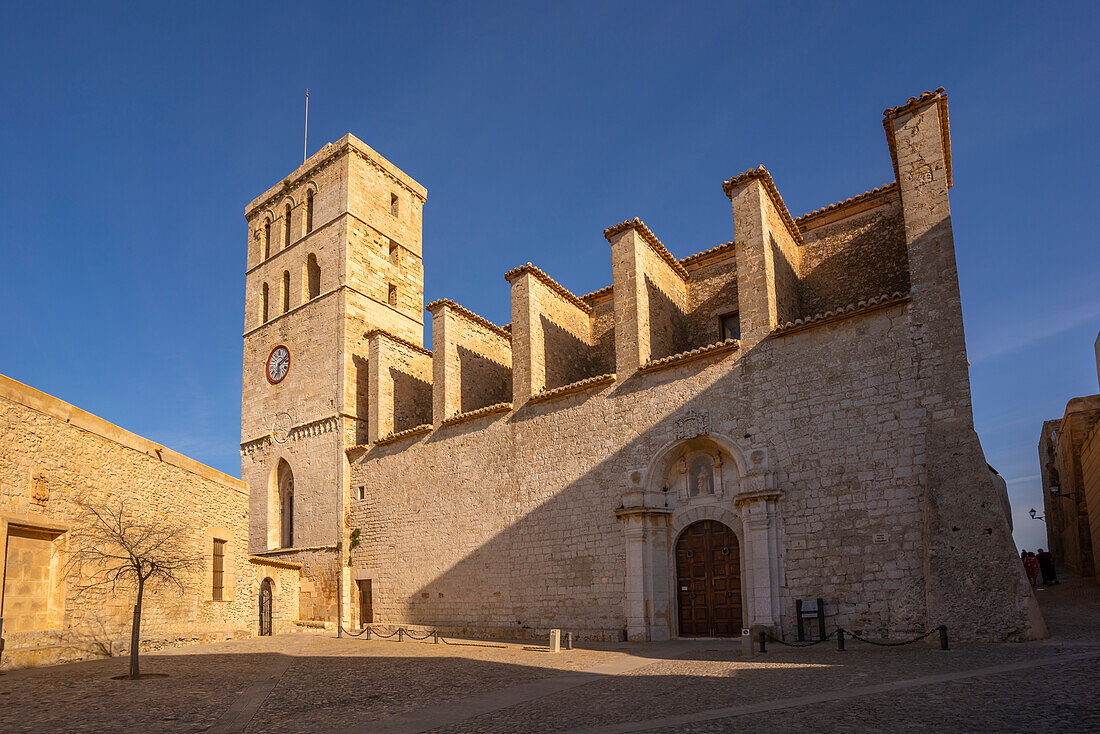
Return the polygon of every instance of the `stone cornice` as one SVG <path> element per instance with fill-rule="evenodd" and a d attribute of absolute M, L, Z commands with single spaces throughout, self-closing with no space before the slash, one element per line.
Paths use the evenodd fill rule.
<path fill-rule="evenodd" d="M 632 229 L 638 232 L 639 236 L 650 246 L 652 250 L 668 264 L 678 276 L 685 281 L 690 281 L 690 276 L 681 264 L 645 224 L 642 220 L 636 217 L 612 226 L 604 230 L 605 239 L 610 243 L 612 238 L 619 233 Z"/>
<path fill-rule="evenodd" d="M 637 370 L 641 372 L 648 372 L 693 361 L 699 359 L 723 354 L 740 348 L 740 341 L 735 338 L 722 341 L 658 359 L 648 361 Z"/>
<path fill-rule="evenodd" d="M 433 352 L 382 329 L 373 329 L 365 333 L 365 338 L 370 339 L 377 336 L 384 337 L 397 344 L 407 348 L 415 352 L 431 357 Z"/>
<path fill-rule="evenodd" d="M 894 120 L 902 115 L 913 112 L 933 103 L 937 104 L 939 117 L 946 175 L 947 189 L 953 187 L 951 150 L 947 96 L 942 86 L 933 91 L 926 91 L 917 97 L 910 97 L 905 104 L 884 110 L 883 115 L 883 124 L 887 139 L 896 181 L 899 180 L 899 171 L 896 146 L 894 135 Z"/>
<path fill-rule="evenodd" d="M 245 209 L 246 218 L 250 218 L 253 212 L 268 205 L 273 200 L 283 195 L 345 154 L 354 153 L 370 164 L 421 201 L 426 203 L 426 189 L 386 159 L 356 137 L 349 133 L 334 143 L 328 143 L 278 184 L 272 187 L 248 204 Z"/>
<path fill-rule="evenodd" d="M 733 190 L 754 180 L 759 180 L 780 215 L 789 234 L 797 244 L 802 244 L 803 238 L 799 230 L 775 185 L 773 179 L 762 163 L 755 169 L 751 169 L 728 180 L 723 183 L 723 191 L 732 200 Z"/>
<path fill-rule="evenodd" d="M 129 431 L 68 403 L 10 378 L 0 374 L 0 398 L 7 400 L 123 447 L 144 455 L 155 461 L 159 461 L 241 493 L 247 493 L 248 485 L 241 480 L 207 466 L 197 461 Z"/>
<path fill-rule="evenodd" d="M 439 299 L 426 305 L 424 308 L 434 316 L 439 309 L 448 308 L 456 313 L 477 324 L 506 340 L 510 343 L 511 339 L 511 335 L 510 331 L 496 325 L 450 299 Z"/>
<path fill-rule="evenodd" d="M 566 301 L 588 314 L 592 313 L 592 307 L 586 303 L 533 264 L 529 262 L 524 265 L 512 269 L 505 274 L 505 279 L 510 283 L 525 273 L 529 273 Z"/>

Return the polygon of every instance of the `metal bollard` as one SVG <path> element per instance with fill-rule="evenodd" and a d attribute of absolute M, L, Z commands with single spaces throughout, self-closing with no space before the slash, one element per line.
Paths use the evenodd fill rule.
<path fill-rule="evenodd" d="M 760 647 L 759 652 L 763 654 L 767 652 L 766 647 L 766 633 L 762 630 L 759 635 L 759 645 Z"/>
<path fill-rule="evenodd" d="M 939 634 L 940 650 L 949 650 L 948 638 L 947 633 L 947 629 L 946 625 L 942 625 L 938 628 L 939 630 Z"/>
<path fill-rule="evenodd" d="M 437 630 L 433 632 L 433 643 L 436 644 L 440 644 L 440 636 L 438 630 Z"/>
<path fill-rule="evenodd" d="M 566 632 L 564 638 L 564 649 L 569 650 L 573 650 L 573 636 L 571 632 Z"/>
<path fill-rule="evenodd" d="M 372 640 L 372 629 L 368 624 L 365 628 L 364 636 L 367 641 Z"/>
<path fill-rule="evenodd" d="M 844 630 L 838 627 L 837 632 L 837 651 L 844 651 L 847 649 L 845 647 Z"/>
<path fill-rule="evenodd" d="M 405 632 L 404 628 L 399 628 L 398 633 L 398 642 L 403 642 L 404 640 L 404 636 Z"/>

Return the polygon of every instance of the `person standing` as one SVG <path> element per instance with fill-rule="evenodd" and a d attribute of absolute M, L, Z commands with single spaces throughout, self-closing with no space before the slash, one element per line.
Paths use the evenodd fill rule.
<path fill-rule="evenodd" d="M 1036 557 L 1043 580 L 1044 585 L 1058 584 L 1054 559 L 1051 553 L 1040 548 L 1037 552 Z"/>
<path fill-rule="evenodd" d="M 1024 560 L 1025 571 L 1030 584 L 1034 588 L 1037 584 L 1037 580 L 1039 573 L 1039 565 L 1034 553 L 1028 552 Z"/>

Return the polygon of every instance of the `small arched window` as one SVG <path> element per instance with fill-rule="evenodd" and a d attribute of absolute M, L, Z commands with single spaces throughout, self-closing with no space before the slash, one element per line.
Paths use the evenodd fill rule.
<path fill-rule="evenodd" d="M 315 254 L 309 253 L 307 260 L 307 268 L 306 266 L 308 288 L 307 293 L 307 297 L 310 301 L 320 295 L 320 285 L 321 271 Z"/>
<path fill-rule="evenodd" d="M 688 495 L 692 497 L 703 495 L 713 495 L 715 491 L 714 467 L 712 457 L 703 453 L 695 456 L 690 459 L 687 466 L 688 478 Z"/>
<path fill-rule="evenodd" d="M 287 313 L 290 308 L 290 275 L 289 271 L 284 271 L 282 281 L 282 313 Z"/>
<path fill-rule="evenodd" d="M 291 243 L 291 217 L 292 211 L 289 203 L 285 206 L 284 215 L 284 248 L 289 246 Z"/>
<path fill-rule="evenodd" d="M 293 547 L 294 541 L 293 511 L 294 499 L 294 483 L 293 474 L 289 465 L 285 460 L 281 458 L 277 470 L 277 481 L 279 497 L 280 519 L 280 547 L 286 548 Z"/>
<path fill-rule="evenodd" d="M 261 293 L 260 316 L 261 324 L 266 323 L 269 319 L 269 288 L 266 282 L 262 284 Z"/>
<path fill-rule="evenodd" d="M 309 234 L 313 229 L 313 218 L 314 198 L 314 194 L 312 190 L 307 191 L 306 203 L 305 224 L 305 234 Z"/>
<path fill-rule="evenodd" d="M 271 221 L 269 218 L 265 223 L 264 227 L 263 242 L 263 259 L 265 260 L 270 257 L 271 231 Z"/>

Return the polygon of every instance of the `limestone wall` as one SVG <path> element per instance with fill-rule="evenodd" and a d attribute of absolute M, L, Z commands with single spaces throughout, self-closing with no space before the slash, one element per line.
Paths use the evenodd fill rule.
<path fill-rule="evenodd" d="M 512 398 L 512 360 L 510 338 L 507 332 L 449 301 L 438 301 L 428 307 L 433 315 L 433 414 L 436 425 L 452 416 L 500 403 L 510 402 Z"/>
<path fill-rule="evenodd" d="M 738 299 L 736 261 L 732 248 L 710 256 L 699 257 L 684 265 L 691 277 L 688 289 L 688 312 L 685 326 L 684 349 L 691 349 L 721 341 L 720 317 L 738 311 Z"/>
<path fill-rule="evenodd" d="M 0 543 L 6 543 L 2 585 L 6 668 L 121 652 L 127 645 L 133 605 L 132 589 L 124 586 L 115 591 L 77 597 L 73 580 L 63 578 L 68 532 L 88 521 L 74 501 L 99 502 L 122 499 L 141 521 L 179 522 L 190 529 L 187 552 L 202 559 L 202 567 L 190 575 L 182 592 L 173 588 L 151 589 L 144 599 L 142 635 L 148 645 L 255 634 L 253 576 L 248 564 L 248 487 L 241 482 L 27 386 L 0 375 Z M 213 539 L 225 540 L 224 601 L 213 601 Z"/>
<path fill-rule="evenodd" d="M 1091 539 L 1100 539 L 1100 422 L 1098 422 L 1089 433 L 1084 442 L 1081 453 L 1082 477 L 1082 488 L 1085 499 L 1087 510 Z M 1092 542 L 1093 568 L 1100 569 L 1100 542 Z M 1093 577 L 1100 583 L 1100 575 Z"/>

